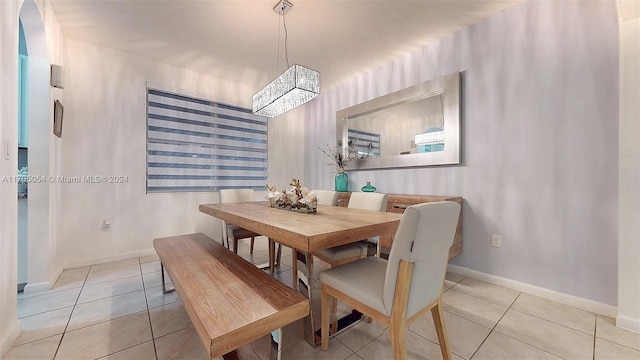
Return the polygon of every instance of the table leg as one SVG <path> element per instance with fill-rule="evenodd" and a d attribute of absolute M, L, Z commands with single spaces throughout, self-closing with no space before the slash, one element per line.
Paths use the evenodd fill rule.
<path fill-rule="evenodd" d="M 314 300 L 318 303 L 318 299 L 313 299 L 311 285 L 311 276 L 313 269 L 313 257 L 311 254 L 293 250 L 293 259 L 294 263 L 299 260 L 306 264 L 306 274 L 300 272 L 300 276 L 293 274 L 296 285 L 293 286 L 302 294 L 308 298 L 310 307 L 309 315 L 303 318 L 304 340 L 312 347 L 318 347 L 321 343 L 321 329 L 316 329 L 316 322 L 314 318 Z M 352 312 L 344 317 L 333 321 L 330 328 L 330 335 L 332 336 L 362 319 L 362 313 L 356 310 L 352 310 Z M 337 308 L 337 304 L 332 306 Z"/>
<path fill-rule="evenodd" d="M 316 335 L 316 331 L 314 315 L 314 300 L 312 295 L 311 282 L 311 276 L 313 269 L 313 255 L 309 253 L 304 253 L 304 261 L 306 265 L 306 276 L 301 276 L 300 279 L 303 285 L 306 289 L 306 295 L 309 301 L 310 314 L 303 319 L 304 335 L 304 340 L 314 348 L 320 345 L 320 339 L 318 335 Z"/>

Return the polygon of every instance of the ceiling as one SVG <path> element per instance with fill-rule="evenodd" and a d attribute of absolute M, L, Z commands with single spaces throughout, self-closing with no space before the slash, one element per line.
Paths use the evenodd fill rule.
<path fill-rule="evenodd" d="M 250 86 L 257 91 L 286 69 L 284 50 L 284 33 L 280 24 L 281 17 L 271 10 L 278 0 L 236 0 L 230 1 L 198 0 L 51 0 L 54 12 L 64 36 L 115 49 Z M 294 6 L 286 15 L 288 34 L 288 56 L 290 65 L 296 63 L 318 71 L 321 75 L 321 89 L 328 89 L 350 78 L 405 54 L 423 47 L 434 41 L 496 14 L 523 1 L 519 0 L 490 1 L 478 0 L 365 1 L 291 0 Z M 281 36 L 280 56 L 278 56 L 278 32 Z"/>

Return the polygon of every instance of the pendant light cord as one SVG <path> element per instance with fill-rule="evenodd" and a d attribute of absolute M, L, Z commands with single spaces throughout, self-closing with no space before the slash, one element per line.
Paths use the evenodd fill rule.
<path fill-rule="evenodd" d="M 276 68 L 276 72 L 275 76 L 278 76 L 279 74 L 279 64 L 280 56 L 279 58 L 280 48 L 280 31 L 281 21 L 281 17 L 279 17 L 278 30 L 278 38 L 277 55 Z"/>
<path fill-rule="evenodd" d="M 278 43 L 277 50 L 276 73 L 276 77 L 280 74 L 279 70 L 280 52 L 280 30 L 281 22 L 283 25 L 285 37 L 284 39 L 285 57 L 287 66 L 286 69 L 290 67 L 289 63 L 288 54 L 288 34 L 286 22 L 286 14 L 282 14 L 279 18 L 278 31 Z"/>
<path fill-rule="evenodd" d="M 287 66 L 287 70 L 290 66 L 289 64 L 288 53 L 288 45 L 287 47 L 288 41 L 288 34 L 286 22 L 286 14 L 284 14 L 282 15 L 283 19 L 283 22 L 285 34 L 285 39 L 284 43 L 285 47 L 285 54 Z"/>

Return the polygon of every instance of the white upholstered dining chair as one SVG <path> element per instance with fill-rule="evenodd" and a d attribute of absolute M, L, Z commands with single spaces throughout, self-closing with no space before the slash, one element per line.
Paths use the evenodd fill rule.
<path fill-rule="evenodd" d="M 315 256 L 328 263 L 333 267 L 339 265 L 353 261 L 367 256 L 368 252 L 368 246 L 366 242 L 358 242 L 321 250 L 314 253 Z M 385 212 L 386 211 L 388 199 L 386 194 L 379 193 L 353 192 L 350 196 L 349 202 L 347 208 Z M 337 202 L 337 193 L 336 200 Z"/>
<path fill-rule="evenodd" d="M 313 261 L 312 257 L 305 258 L 297 249 L 292 252 L 292 266 L 294 279 L 294 287 L 297 288 L 300 280 L 302 281 L 307 288 L 309 292 L 309 299 L 310 297 L 310 291 L 309 281 L 307 275 L 302 272 L 298 270 L 297 261 L 300 260 L 304 262 L 307 261 Z M 316 193 L 318 200 L 318 205 L 329 206 L 336 206 L 338 199 L 338 194 L 336 191 L 328 190 L 312 190 L 312 193 Z M 357 253 L 361 252 L 360 248 L 356 249 Z"/>
<path fill-rule="evenodd" d="M 316 194 L 318 199 L 318 205 L 332 206 L 336 206 L 337 205 L 338 197 L 338 192 L 331 190 L 313 190 L 312 192 Z"/>
<path fill-rule="evenodd" d="M 310 257 L 300 257 L 300 260 L 313 262 L 313 255 L 326 262 L 332 267 L 336 266 L 367 257 L 368 253 L 368 246 L 367 241 L 361 241 L 330 248 L 324 249 L 314 252 Z M 353 192 L 350 196 L 350 198 L 347 208 L 376 211 L 386 211 L 387 203 L 387 194 L 377 193 Z M 309 294 L 309 299 L 311 299 L 311 288 L 309 285 L 309 280 L 310 274 L 306 274 L 298 270 L 297 262 L 299 253 L 294 250 L 292 262 L 293 263 L 294 287 L 298 287 L 300 280 L 305 285 Z M 318 196 L 318 204 L 322 205 L 337 206 L 338 192 L 326 190 L 313 190 Z M 335 313 L 337 304 L 338 303 L 334 303 L 332 309 Z"/>
<path fill-rule="evenodd" d="M 233 245 L 233 250 L 236 254 L 238 250 L 238 240 L 247 238 L 251 238 L 250 247 L 250 253 L 253 254 L 255 237 L 259 236 L 261 235 L 245 229 L 233 224 L 228 224 L 223 220 L 222 233 L 223 231 L 223 246 L 226 241 L 226 247 L 230 250 L 230 239 Z M 255 201 L 254 198 L 254 189 L 224 189 L 220 191 L 220 203 L 228 203 L 251 202 Z"/>
<path fill-rule="evenodd" d="M 453 242 L 461 206 L 457 203 L 445 201 L 419 204 L 408 207 L 402 217 L 394 238 L 388 260 L 377 257 L 368 257 L 321 272 L 320 279 L 322 288 L 321 333 L 323 350 L 327 350 L 329 343 L 329 328 L 331 309 L 335 299 L 340 300 L 372 318 L 389 326 L 391 340 L 395 359 L 407 359 L 407 352 L 403 329 L 427 311 L 431 310 L 443 358 L 452 359 L 442 311 L 441 294 L 448 258 L 449 248 Z"/>

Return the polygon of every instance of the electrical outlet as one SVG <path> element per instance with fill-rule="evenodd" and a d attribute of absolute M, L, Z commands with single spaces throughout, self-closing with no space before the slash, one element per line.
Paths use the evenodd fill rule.
<path fill-rule="evenodd" d="M 502 236 L 498 235 L 493 234 L 491 238 L 491 245 L 494 247 L 501 247 L 502 244 L 501 237 Z"/>
<path fill-rule="evenodd" d="M 104 219 L 102 225 L 102 230 L 105 231 L 111 231 L 111 220 L 109 219 Z"/>

